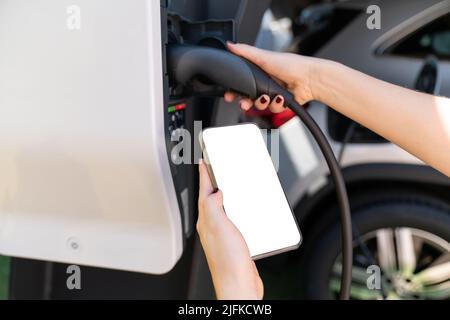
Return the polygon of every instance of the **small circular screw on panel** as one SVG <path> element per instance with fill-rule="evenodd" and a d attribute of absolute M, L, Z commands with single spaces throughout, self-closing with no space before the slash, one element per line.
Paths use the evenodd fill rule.
<path fill-rule="evenodd" d="M 79 250 L 80 246 L 79 241 L 77 239 L 73 238 L 69 238 L 67 241 L 67 244 L 70 249 L 74 251 L 75 251 Z"/>

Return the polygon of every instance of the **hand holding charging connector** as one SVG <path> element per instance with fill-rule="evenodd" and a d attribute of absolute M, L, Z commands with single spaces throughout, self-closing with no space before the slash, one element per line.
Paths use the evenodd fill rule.
<path fill-rule="evenodd" d="M 281 86 L 257 66 L 250 62 L 226 51 L 212 48 L 184 45 L 177 45 L 168 47 L 168 59 L 169 71 L 172 79 L 176 80 L 176 83 L 185 85 L 185 94 L 191 95 L 214 96 L 223 96 L 224 93 L 229 90 L 250 98 L 255 99 L 261 95 L 266 94 L 273 98 L 277 95 L 283 95 L 287 103 L 294 101 L 294 97 L 291 93 Z"/>
<path fill-rule="evenodd" d="M 222 96 L 226 91 L 232 91 L 253 99 L 265 94 L 272 98 L 278 95 L 284 96 L 286 105 L 296 113 L 306 126 L 316 140 L 326 160 L 336 187 L 341 214 L 343 263 L 340 299 L 348 299 L 350 291 L 352 263 L 352 233 L 350 209 L 345 183 L 338 163 L 326 138 L 315 121 L 300 105 L 289 91 L 280 85 L 267 74 L 257 66 L 250 62 L 226 51 L 211 48 L 185 45 L 172 45 L 167 48 L 168 67 L 170 78 L 176 85 L 182 86 L 184 95 Z"/>

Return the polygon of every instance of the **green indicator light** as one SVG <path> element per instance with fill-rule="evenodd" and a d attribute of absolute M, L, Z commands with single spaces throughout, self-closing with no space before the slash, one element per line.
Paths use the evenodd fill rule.
<path fill-rule="evenodd" d="M 176 111 L 176 107 L 175 106 L 171 106 L 168 108 L 168 112 L 171 113 Z"/>

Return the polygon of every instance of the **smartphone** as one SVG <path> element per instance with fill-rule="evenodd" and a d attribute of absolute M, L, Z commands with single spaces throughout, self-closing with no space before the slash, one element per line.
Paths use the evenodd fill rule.
<path fill-rule="evenodd" d="M 227 215 L 243 235 L 253 259 L 257 259 L 270 256 L 298 248 L 302 239 L 300 231 L 294 215 L 283 190 L 260 129 L 255 124 L 243 124 L 234 126 L 211 128 L 204 130 L 200 136 L 200 143 L 211 180 L 214 186 L 223 192 L 224 200 L 224 209 Z"/>

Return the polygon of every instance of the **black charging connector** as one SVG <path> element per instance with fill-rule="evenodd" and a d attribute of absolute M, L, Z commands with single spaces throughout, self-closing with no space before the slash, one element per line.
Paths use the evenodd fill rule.
<path fill-rule="evenodd" d="M 342 272 L 340 298 L 345 300 L 349 299 L 350 292 L 353 258 L 353 248 L 352 225 L 349 201 L 344 179 L 339 164 L 327 139 L 316 122 L 302 106 L 298 103 L 290 92 L 275 81 L 256 65 L 227 51 L 205 47 L 182 45 L 170 45 L 167 49 L 167 59 L 169 75 L 172 81 L 183 87 L 185 95 L 195 95 L 220 97 L 227 91 L 233 91 L 248 97 L 254 100 L 265 93 L 273 99 L 278 95 L 283 96 L 287 105 L 302 121 L 314 137 L 324 156 L 336 188 L 341 221 L 343 267 Z"/>

